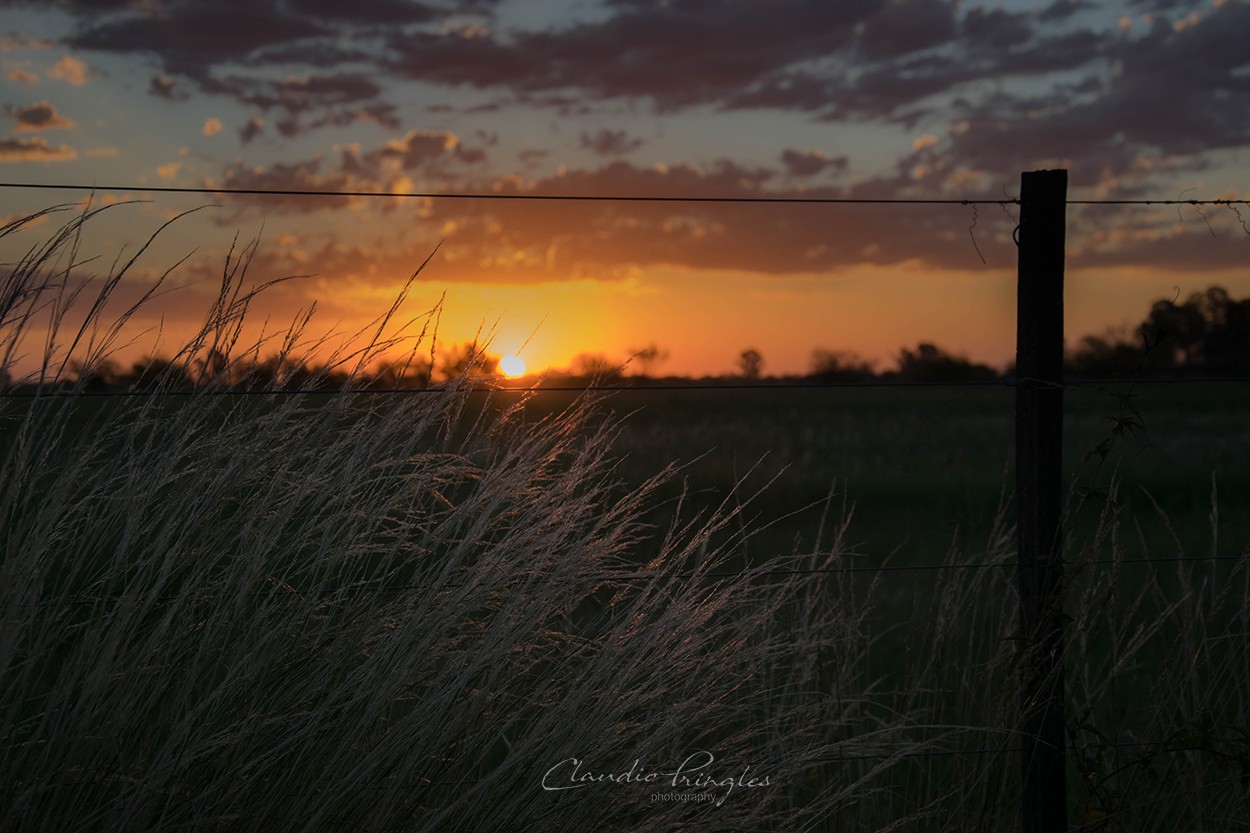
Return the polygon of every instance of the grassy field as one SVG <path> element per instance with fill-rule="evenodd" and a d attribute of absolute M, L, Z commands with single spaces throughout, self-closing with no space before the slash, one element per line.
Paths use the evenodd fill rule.
<path fill-rule="evenodd" d="M 814 546 L 832 495 L 832 519 L 841 524 L 844 511 L 851 514 L 846 542 L 867 563 L 931 564 L 941 562 L 952 548 L 968 551 L 986 546 L 1003 506 L 1010 503 L 1014 468 L 1014 392 L 1008 388 L 911 388 L 613 391 L 602 404 L 625 425 L 612 448 L 622 459 L 617 471 L 628 488 L 674 461 L 683 465 L 681 474 L 662 493 L 673 500 L 687 487 L 696 505 L 713 506 L 735 494 L 754 495 L 745 511 L 753 520 L 746 549 L 766 555 Z M 1113 481 L 1122 522 L 1142 534 L 1142 557 L 1212 551 L 1212 509 L 1219 511 L 1220 553 L 1238 555 L 1250 544 L 1250 434 L 1244 419 L 1250 411 L 1250 384 L 1167 384 L 1071 388 L 1066 395 L 1064 472 L 1070 487 L 1072 537 L 1087 538 L 1095 529 Z M 546 392 L 528 406 L 533 414 L 548 413 L 569 401 L 571 395 Z"/>
<path fill-rule="evenodd" d="M 135 817 L 148 829 L 308 829 L 497 830 L 580 830 L 1005 829 L 1015 820 L 1014 592 L 1010 527 L 1000 508 L 1005 477 L 1009 398 L 1000 391 L 808 391 L 618 394 L 592 412 L 547 394 L 516 410 L 498 407 L 513 396 L 461 390 L 401 397 L 8 400 L 3 411 L 4 626 L 0 645 L 5 725 L 6 810 L 0 830 L 101 830 Z M 1125 447 L 1111 459 L 1161 499 L 1167 519 L 1145 501 L 1087 502 L 1088 528 L 1074 528 L 1069 558 L 1115 562 L 1076 572 L 1070 597 L 1071 817 L 1095 830 L 1241 829 L 1250 763 L 1246 563 L 1140 565 L 1122 559 L 1211 553 L 1210 470 L 1220 485 L 1219 554 L 1240 554 L 1239 454 L 1234 389 L 1178 400 L 1141 400 L 1139 414 L 1174 442 Z M 721 805 L 655 804 L 653 788 L 599 781 L 583 792 L 544 792 L 542 774 L 572 756 L 620 772 L 638 760 L 666 770 L 700 750 L 770 778 L 770 789 L 741 788 Z M 1098 444 L 1102 402 L 1074 403 L 1070 436 Z M 985 569 L 839 573 L 838 567 L 882 564 L 956 563 Z M 741 491 L 772 481 L 738 519 L 732 487 L 763 452 L 771 452 Z M 1184 441 L 1195 422 L 1235 440 L 1219 446 Z M 647 480 L 648 472 L 691 460 L 675 479 Z M 834 501 L 821 528 L 820 512 L 834 482 Z M 1193 474 L 1192 494 L 1170 477 Z M 1152 528 L 1169 521 L 1175 541 Z"/>

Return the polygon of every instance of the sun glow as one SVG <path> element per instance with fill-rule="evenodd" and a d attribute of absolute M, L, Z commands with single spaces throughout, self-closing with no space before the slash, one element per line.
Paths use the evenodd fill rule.
<path fill-rule="evenodd" d="M 507 354 L 499 361 L 499 371 L 508 378 L 517 378 L 523 376 L 526 372 L 526 364 L 521 358 L 514 354 Z"/>

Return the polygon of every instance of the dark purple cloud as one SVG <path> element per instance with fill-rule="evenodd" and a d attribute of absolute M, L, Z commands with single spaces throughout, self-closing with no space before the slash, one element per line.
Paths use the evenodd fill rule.
<path fill-rule="evenodd" d="M 1054 21 L 1062 21 L 1082 12 L 1096 10 L 1100 7 L 1092 0 L 1055 0 L 1050 5 L 1041 10 L 1039 16 L 1041 20 L 1049 22 Z"/>
<path fill-rule="evenodd" d="M 92 13 L 109 12 L 132 8 L 140 5 L 139 0 L 0 0 L 0 8 L 30 8 L 41 9 L 52 7 L 76 13 Z"/>
<path fill-rule="evenodd" d="M 945 155 L 954 162 L 983 170 L 1020 170 L 1040 160 L 1057 160 L 1070 167 L 1073 185 L 1093 185 L 1108 178 L 1144 171 L 1143 160 L 1185 157 L 1184 166 L 1201 169 L 1208 151 L 1241 147 L 1250 141 L 1250 109 L 1234 104 L 1250 98 L 1250 59 L 1242 33 L 1250 30 L 1250 7 L 1239 2 L 1212 9 L 1195 23 L 1179 28 L 1159 19 L 1144 36 L 1108 45 L 1105 56 L 1116 68 L 1104 78 L 1093 77 L 1034 96 L 1001 94 L 974 101 L 957 102 L 957 111 L 968 128 L 952 137 Z"/>
<path fill-rule="evenodd" d="M 879 0 L 851 0 L 839 3 L 819 3 L 808 0 L 776 0 L 772 2 L 677 0 L 664 4 L 619 4 L 619 13 L 600 23 L 576 24 L 559 30 L 516 33 L 507 39 L 487 34 L 472 36 L 426 34 L 416 38 L 397 35 L 390 39 L 396 73 L 438 83 L 507 88 L 528 92 L 576 88 L 603 96 L 647 97 L 663 109 L 720 101 L 732 93 L 796 62 L 828 57 L 852 44 L 857 28 L 883 5 Z"/>
<path fill-rule="evenodd" d="M 780 275 L 823 271 L 857 264 L 896 264 L 911 261 L 962 268 L 981 265 L 967 234 L 972 211 L 893 207 L 876 209 L 767 204 L 547 203 L 477 203 L 470 209 L 453 201 L 433 201 L 428 220 L 448 230 L 444 246 L 455 262 L 486 263 L 461 280 L 558 280 L 618 274 L 628 265 L 651 266 L 664 264 L 696 269 L 729 269 Z M 567 170 L 524 185 L 515 178 L 493 184 L 502 193 L 749 197 L 848 196 L 847 189 L 831 187 L 800 189 L 780 187 L 778 172 L 722 160 L 706 167 L 684 164 L 644 167 L 618 161 L 590 170 Z M 1014 252 L 1006 217 L 981 213 L 979 247 L 1000 266 L 1010 265 Z"/>
<path fill-rule="evenodd" d="M 645 140 L 632 136 L 625 130 L 602 129 L 594 133 L 583 132 L 580 137 L 580 146 L 597 154 L 606 156 L 623 155 L 630 153 L 645 144 Z"/>
<path fill-rule="evenodd" d="M 253 116 L 240 128 L 239 135 L 241 143 L 246 144 L 258 136 L 262 134 L 265 128 L 265 121 L 263 117 L 259 116 Z"/>
<path fill-rule="evenodd" d="M 882 5 L 879 11 L 867 20 L 856 43 L 859 54 L 870 61 L 890 59 L 943 45 L 951 41 L 957 33 L 957 24 L 951 5 L 943 0 L 901 0 Z"/>
<path fill-rule="evenodd" d="M 151 94 L 161 98 L 174 99 L 182 97 L 176 91 L 177 83 L 175 79 L 169 76 L 163 75 L 157 75 L 150 78 L 148 90 Z"/>
<path fill-rule="evenodd" d="M 22 106 L 10 106 L 5 109 L 16 119 L 15 132 L 23 132 L 75 127 L 74 121 L 61 115 L 51 103 L 45 100 L 30 105 Z"/>
<path fill-rule="evenodd" d="M 300 42 L 310 38 L 330 35 L 333 31 L 327 24 L 293 12 L 276 0 L 229 0 L 222 2 L 207 0 L 184 0 L 165 4 L 156 12 L 139 12 L 122 16 L 86 17 L 81 30 L 67 41 L 72 47 L 120 53 L 154 53 L 160 57 L 168 73 L 204 78 L 211 67 L 220 63 L 242 60 L 261 48 Z"/>
<path fill-rule="evenodd" d="M 34 161 L 47 162 L 69 160 L 77 158 L 77 152 L 71 147 L 64 145 L 52 146 L 42 135 L 27 139 L 11 137 L 0 139 L 0 163 Z"/>
<path fill-rule="evenodd" d="M 781 155 L 781 161 L 789 174 L 793 176 L 813 176 L 827 170 L 838 172 L 846 169 L 850 163 L 847 156 L 830 157 L 820 150 L 799 151 L 792 149 L 785 149 Z"/>
<path fill-rule="evenodd" d="M 327 110 L 317 117 L 307 120 L 303 119 L 299 113 L 290 114 L 276 121 L 274 126 L 282 136 L 291 137 L 328 125 L 343 126 L 367 122 L 375 123 L 390 130 L 400 130 L 401 124 L 395 105 L 384 102 L 375 102 L 361 107 L 353 108 Z"/>
<path fill-rule="evenodd" d="M 600 109 L 603 102 L 647 103 L 664 113 L 686 108 L 780 110 L 804 113 L 821 122 L 870 121 L 912 127 L 964 121 L 968 126 L 901 165 L 950 175 L 960 169 L 1015 172 L 1039 160 L 1060 160 L 1072 166 L 1074 184 L 1085 185 L 1137 174 L 1142 156 L 1192 155 L 1245 145 L 1250 138 L 1250 109 L 1240 105 L 1250 91 L 1244 34 L 1250 30 L 1250 5 L 1234 0 L 1221 4 L 1140 0 L 1135 8 L 1159 12 L 1151 24 L 1139 21 L 1125 31 L 1097 18 L 1094 0 L 1047 0 L 1031 11 L 933 0 L 667 0 L 608 0 L 597 18 L 517 31 L 465 24 L 465 20 L 489 22 L 493 4 L 402 0 L 350 3 L 324 0 L 165 0 L 140 3 L 63 0 L 58 6 L 78 16 L 78 30 L 65 42 L 72 47 L 155 56 L 161 68 L 150 89 L 156 96 L 179 97 L 182 87 L 228 96 L 261 113 L 281 136 L 366 120 L 398 132 L 402 113 L 390 100 L 388 81 L 404 78 L 452 88 L 490 90 L 492 101 L 434 106 L 438 111 L 470 116 L 515 107 L 542 108 L 571 117 Z M 583 146 L 597 153 L 619 156 L 638 147 L 634 137 L 603 131 L 583 135 Z M 795 158 L 782 163 L 797 177 L 815 163 Z M 0 0 L 0 5 L 33 7 L 32 3 Z"/>
<path fill-rule="evenodd" d="M 340 0 L 287 0 L 286 5 L 292 11 L 316 20 L 350 24 L 399 24 L 424 23 L 441 16 L 440 12 L 423 3 L 412 0 L 368 0 L 364 2 L 344 2 Z"/>
<path fill-rule="evenodd" d="M 343 170 L 322 174 L 322 159 L 315 158 L 292 163 L 277 163 L 264 169 L 237 162 L 226 168 L 220 183 L 204 183 L 210 187 L 217 185 L 230 189 L 247 189 L 285 191 L 358 191 L 381 190 L 370 183 L 363 183 Z M 231 198 L 271 208 L 279 208 L 296 212 L 309 212 L 324 209 L 343 209 L 353 204 L 353 198 L 335 195 L 315 196 L 266 195 Z"/>
<path fill-rule="evenodd" d="M 392 140 L 349 163 L 357 172 L 374 171 L 387 162 L 392 162 L 401 170 L 408 171 L 425 168 L 437 161 L 445 159 L 461 150 L 459 140 L 455 134 L 445 131 L 426 131 L 412 130 L 402 139 Z"/>
<path fill-rule="evenodd" d="M 267 167 L 236 162 L 226 167 L 219 181 L 206 183 L 208 187 L 221 187 L 230 189 L 322 192 L 345 191 L 375 193 L 396 190 L 401 176 L 416 172 L 426 178 L 447 178 L 485 160 L 485 152 L 480 148 L 463 146 L 456 134 L 445 131 L 424 131 L 412 130 L 401 139 L 392 140 L 365 152 L 355 144 L 343 148 L 335 165 L 317 157 L 290 162 L 277 163 Z M 304 213 L 356 205 L 358 198 L 327 194 L 323 196 L 267 195 L 235 195 L 231 199 L 286 211 Z M 251 138 L 264 130 L 263 120 L 254 119 L 242 129 Z"/>
<path fill-rule="evenodd" d="M 292 114 L 304 113 L 321 108 L 336 106 L 347 106 L 375 99 L 382 91 L 376 80 L 364 74 L 343 72 L 335 74 L 320 74 L 300 76 L 289 76 L 278 81 L 263 80 L 239 76 L 205 79 L 199 83 L 206 92 L 229 95 L 244 103 L 265 111 L 280 109 Z"/>

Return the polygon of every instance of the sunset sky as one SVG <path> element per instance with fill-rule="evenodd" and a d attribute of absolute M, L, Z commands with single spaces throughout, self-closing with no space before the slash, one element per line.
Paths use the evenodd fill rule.
<path fill-rule="evenodd" d="M 999 199 L 1017 194 L 1021 170 L 1068 167 L 1071 199 L 1250 198 L 1250 4 L 1238 0 L 1168 1 L 722 0 L 359 0 L 2 0 L 0 182 L 462 193 Z M 280 287 L 257 310 L 277 320 L 316 298 L 321 326 L 352 329 L 384 311 L 402 281 L 441 243 L 405 309 L 415 314 L 445 296 L 439 337 L 449 344 L 494 331 L 494 353 L 522 351 L 532 370 L 566 365 L 577 353 L 596 352 L 617 360 L 652 342 L 669 351 L 662 373 L 729 374 L 746 346 L 762 351 L 767 374 L 805 371 L 813 349 L 855 350 L 888 368 L 897 349 L 925 340 L 1001 367 L 1013 355 L 1015 286 L 1014 207 L 562 203 L 437 199 L 294 198 L 148 194 L 151 203 L 106 211 L 83 247 L 101 271 L 180 210 L 218 203 L 174 224 L 131 276 L 131 292 L 193 251 L 146 324 L 162 320 L 167 342 L 202 314 L 233 238 L 261 237 L 251 276 L 315 275 Z M 1069 208 L 1068 339 L 1143 318 L 1150 301 L 1223 284 L 1238 297 L 1250 294 L 1250 209 L 1073 205 Z M 85 194 L 0 188 L 0 217 L 11 219 Z M 3 243 L 5 261 L 55 226 L 47 222 Z"/>

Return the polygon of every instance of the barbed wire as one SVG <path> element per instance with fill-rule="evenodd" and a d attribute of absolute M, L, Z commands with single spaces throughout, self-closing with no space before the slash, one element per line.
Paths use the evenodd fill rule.
<path fill-rule="evenodd" d="M 48 190 L 69 190 L 99 192 L 309 197 L 484 200 L 525 201 L 695 203 L 754 204 L 937 205 L 954 205 L 963 206 L 996 205 L 1004 207 L 1022 203 L 1018 197 L 992 198 L 914 198 L 759 196 L 629 195 L 620 194 L 608 195 L 581 194 L 450 192 L 425 191 L 421 192 L 256 188 L 185 186 L 106 185 L 73 183 L 30 183 L 0 182 L 0 188 Z M 1067 200 L 1068 205 L 1157 206 L 1250 206 L 1250 200 L 1240 199 L 1214 198 L 1210 199 L 1093 199 Z"/>
<path fill-rule="evenodd" d="M 0 188 L 14 188 L 135 193 L 158 193 L 260 196 L 484 200 L 595 202 L 712 203 L 767 204 L 823 204 L 890 205 L 914 204 L 925 205 L 958 205 L 967 206 L 981 204 L 1009 205 L 1020 203 L 1017 198 L 993 199 L 921 198 L 873 198 L 754 196 L 749 197 L 677 195 L 614 195 L 482 192 L 419 192 L 249 188 L 172 186 L 112 186 L 77 184 L 27 183 L 0 183 Z"/>

